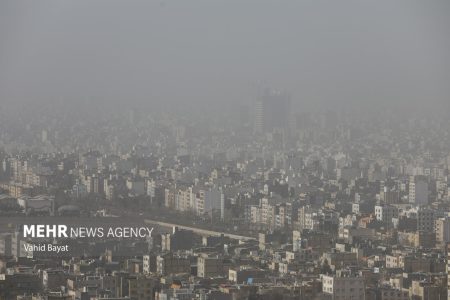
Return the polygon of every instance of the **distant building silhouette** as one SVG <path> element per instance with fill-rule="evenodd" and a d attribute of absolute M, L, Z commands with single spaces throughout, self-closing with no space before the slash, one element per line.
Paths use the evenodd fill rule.
<path fill-rule="evenodd" d="M 254 120 L 255 132 L 259 133 L 272 132 L 276 129 L 284 129 L 288 128 L 289 124 L 290 101 L 290 97 L 287 93 L 267 88 L 257 99 L 254 105 Z"/>

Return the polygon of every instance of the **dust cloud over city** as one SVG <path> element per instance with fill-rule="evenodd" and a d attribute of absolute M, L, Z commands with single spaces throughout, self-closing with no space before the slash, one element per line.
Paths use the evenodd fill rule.
<path fill-rule="evenodd" d="M 255 84 L 288 91 L 298 110 L 334 106 L 379 103 L 392 103 L 404 106 L 421 103 L 443 105 L 449 102 L 450 60 L 450 25 L 448 19 L 450 8 L 448 1 L 333 1 L 217 1 L 99 1 L 3 1 L 0 5 L 0 90 L 2 101 L 34 102 L 45 101 L 96 101 L 111 105 L 125 103 L 129 104 L 178 103 L 202 104 L 247 103 L 255 96 Z"/>
<path fill-rule="evenodd" d="M 193 0 L 100 0 L 52 1 L 1 0 L 0 5 L 0 300 L 202 299 L 206 300 L 447 299 L 449 294 L 450 199 L 450 0 L 388 0 L 278 0 L 219 1 Z"/>

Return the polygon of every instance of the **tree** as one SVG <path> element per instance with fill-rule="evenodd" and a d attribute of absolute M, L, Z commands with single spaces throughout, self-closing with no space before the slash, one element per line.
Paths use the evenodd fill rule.
<path fill-rule="evenodd" d="M 322 264 L 321 269 L 321 274 L 331 274 L 332 272 L 332 271 L 327 259 L 325 259 Z"/>

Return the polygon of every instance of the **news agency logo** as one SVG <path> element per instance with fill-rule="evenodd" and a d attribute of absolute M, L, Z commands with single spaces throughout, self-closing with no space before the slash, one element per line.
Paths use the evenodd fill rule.
<path fill-rule="evenodd" d="M 110 238 L 146 238 L 151 237 L 154 228 L 144 227 L 111 227 L 107 228 L 101 227 L 69 227 L 65 225 L 48 225 L 40 224 L 38 225 L 23 225 L 23 237 L 26 238 L 101 238 L 105 237 Z"/>

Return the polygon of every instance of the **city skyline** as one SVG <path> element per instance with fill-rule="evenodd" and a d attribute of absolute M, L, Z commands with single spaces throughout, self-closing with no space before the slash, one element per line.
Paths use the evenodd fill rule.
<path fill-rule="evenodd" d="M 423 300 L 450 299 L 450 84 L 450 0 L 342 1 L 312 0 L 293 1 L 119 0 L 34 1 L 0 0 L 0 300 Z"/>
<path fill-rule="evenodd" d="M 430 109 L 437 111 L 448 107 L 450 52 L 448 13 L 450 9 L 448 1 L 434 0 L 425 4 L 421 1 L 379 1 L 375 3 L 355 1 L 330 2 L 324 1 L 286 1 L 276 4 L 270 1 L 229 1 L 212 4 L 207 1 L 126 1 L 66 1 L 1 1 L 0 39 L 3 45 L 0 54 L 0 91 L 3 101 L 29 102 L 52 101 L 91 101 L 111 105 L 124 102 L 134 104 L 189 103 L 197 105 L 247 102 L 255 93 L 254 85 L 259 82 L 290 93 L 295 109 L 338 108 L 342 106 L 386 104 L 397 106 L 411 106 L 413 110 Z"/>

